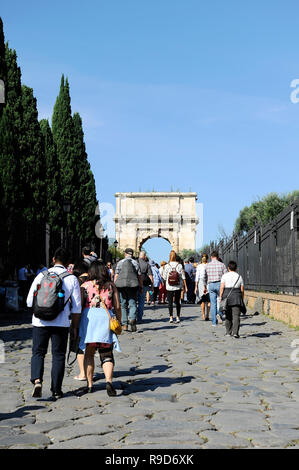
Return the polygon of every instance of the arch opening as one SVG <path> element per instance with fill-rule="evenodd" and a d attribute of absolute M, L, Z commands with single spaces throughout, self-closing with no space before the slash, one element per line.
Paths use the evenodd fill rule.
<path fill-rule="evenodd" d="M 165 237 L 156 235 L 152 236 L 145 237 L 140 244 L 140 250 L 146 251 L 148 257 L 154 261 L 159 264 L 163 260 L 168 262 L 170 250 L 172 250 L 172 246 L 169 240 Z"/>

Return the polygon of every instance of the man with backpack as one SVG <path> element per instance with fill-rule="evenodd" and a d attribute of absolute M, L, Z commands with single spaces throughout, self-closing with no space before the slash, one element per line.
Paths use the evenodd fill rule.
<path fill-rule="evenodd" d="M 166 282 L 167 297 L 168 301 L 169 315 L 170 318 L 168 322 L 173 323 L 173 300 L 175 300 L 177 317 L 176 315 L 176 323 L 180 323 L 181 299 L 181 291 L 184 285 L 187 291 L 186 278 L 185 273 L 182 264 L 176 261 L 177 257 L 175 252 L 173 249 L 170 253 L 169 263 L 165 267 L 163 273 L 163 277 Z"/>
<path fill-rule="evenodd" d="M 133 259 L 133 251 L 130 247 L 125 250 L 125 258 L 118 263 L 115 270 L 115 276 L 114 281 L 120 295 L 120 299 L 122 314 L 122 320 L 123 330 L 128 332 L 128 324 L 130 324 L 132 333 L 137 331 L 136 323 L 137 307 L 137 298 L 138 290 L 141 294 L 143 290 L 143 285 L 140 267 L 137 261 Z"/>
<path fill-rule="evenodd" d="M 153 275 L 152 270 L 148 261 L 146 261 L 146 255 L 144 251 L 140 251 L 139 257 L 138 261 L 141 272 L 142 279 L 143 283 L 143 291 L 138 293 L 138 306 L 137 321 L 141 323 L 143 317 L 146 294 L 150 287 L 150 285 L 153 285 Z"/>
<path fill-rule="evenodd" d="M 79 282 L 75 276 L 67 272 L 66 266 L 68 265 L 69 257 L 67 252 L 63 247 L 56 250 L 53 259 L 53 267 L 46 271 L 41 272 L 34 280 L 29 291 L 27 299 L 27 306 L 33 309 L 33 316 L 32 320 L 33 330 L 33 340 L 31 366 L 31 381 L 34 386 L 32 396 L 38 398 L 42 396 L 42 387 L 44 368 L 44 361 L 50 339 L 51 337 L 52 353 L 51 388 L 53 401 L 63 397 L 62 389 L 65 367 L 65 359 L 70 325 L 76 338 L 81 312 L 81 298 Z"/>

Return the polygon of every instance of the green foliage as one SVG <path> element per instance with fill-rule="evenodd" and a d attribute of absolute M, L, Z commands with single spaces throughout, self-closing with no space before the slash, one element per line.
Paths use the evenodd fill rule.
<path fill-rule="evenodd" d="M 296 190 L 290 193 L 280 196 L 276 193 L 270 193 L 261 199 L 252 203 L 249 207 L 247 206 L 240 211 L 239 216 L 236 221 L 234 231 L 238 234 L 242 234 L 243 232 L 247 232 L 258 224 L 265 225 L 278 216 L 278 214 L 294 200 L 299 197 L 299 191 Z"/>
<path fill-rule="evenodd" d="M 75 113 L 73 117 L 74 141 L 74 149 L 76 157 L 76 163 L 78 184 L 76 193 L 74 196 L 74 202 L 81 216 L 79 220 L 78 218 L 77 229 L 81 239 L 93 239 L 95 232 L 95 211 L 97 203 L 96 195 L 95 180 L 88 161 L 84 140 L 84 135 L 82 125 L 82 120 L 79 113 Z"/>
<path fill-rule="evenodd" d="M 54 142 L 51 129 L 48 120 L 44 119 L 40 121 L 40 127 L 43 140 L 45 163 L 45 180 L 47 183 L 45 188 L 46 208 L 45 217 L 46 215 L 46 221 L 54 231 L 58 231 L 62 225 L 61 187 L 60 172 L 60 167 Z"/>
<path fill-rule="evenodd" d="M 197 260 L 198 262 L 199 257 L 200 257 L 198 252 L 195 250 L 183 249 L 182 251 L 178 253 L 178 254 L 183 260 L 188 259 L 191 257 L 193 257 L 196 263 Z"/>
<path fill-rule="evenodd" d="M 1 262 L 6 263 L 6 273 L 17 264 L 29 260 L 33 263 L 43 261 L 44 247 L 45 224 L 48 223 L 51 229 L 51 243 L 60 243 L 61 227 L 67 228 L 72 242 L 76 239 L 70 248 L 76 247 L 78 254 L 80 242 L 92 242 L 95 237 L 95 209 L 97 204 L 95 182 L 86 153 L 81 117 L 77 112 L 72 118 L 70 93 L 68 80 L 62 76 L 59 94 L 54 107 L 52 121 L 52 130 L 47 120 L 38 121 L 37 103 L 31 88 L 21 84 L 21 71 L 18 65 L 16 51 L 9 48 L 4 39 L 3 24 L 0 17 L 0 78 L 5 84 L 5 106 L 0 105 L 0 218 L 5 222 L 0 225 Z M 71 201 L 71 210 L 66 219 L 62 206 L 64 198 Z M 105 240 L 105 249 L 109 243 Z"/>
<path fill-rule="evenodd" d="M 118 249 L 116 249 L 116 252 L 115 252 L 115 248 L 113 244 L 114 243 L 110 244 L 108 250 L 114 260 L 115 256 L 115 253 L 116 253 L 116 258 L 123 259 L 125 256 L 124 252 Z"/>
<path fill-rule="evenodd" d="M 35 222 L 39 222 L 45 219 L 46 197 L 46 172 L 43 141 L 38 118 L 37 104 L 31 88 L 22 85 L 22 100 L 23 114 L 21 135 L 19 139 L 21 155 L 20 166 L 20 180 L 22 187 L 23 200 L 21 205 L 26 222 L 30 223 Z"/>

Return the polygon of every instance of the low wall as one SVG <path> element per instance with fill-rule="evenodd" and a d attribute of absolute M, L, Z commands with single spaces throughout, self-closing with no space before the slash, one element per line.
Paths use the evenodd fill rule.
<path fill-rule="evenodd" d="M 275 319 L 280 320 L 291 326 L 299 327 L 299 296 L 286 295 L 249 291 L 245 291 L 245 300 L 248 308 L 256 312 L 271 316 Z"/>

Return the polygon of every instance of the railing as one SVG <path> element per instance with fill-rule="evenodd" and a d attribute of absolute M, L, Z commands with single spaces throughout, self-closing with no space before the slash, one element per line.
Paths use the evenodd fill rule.
<path fill-rule="evenodd" d="M 272 222 L 265 226 L 258 225 L 251 229 L 245 237 L 235 235 L 228 241 L 221 240 L 218 244 L 211 246 L 211 249 L 216 248 L 220 257 L 226 265 L 232 260 L 236 261 L 238 265 L 238 272 L 242 275 L 246 288 L 250 290 L 275 292 L 279 293 L 299 295 L 299 200 L 296 200 L 289 206 L 282 211 Z"/>

